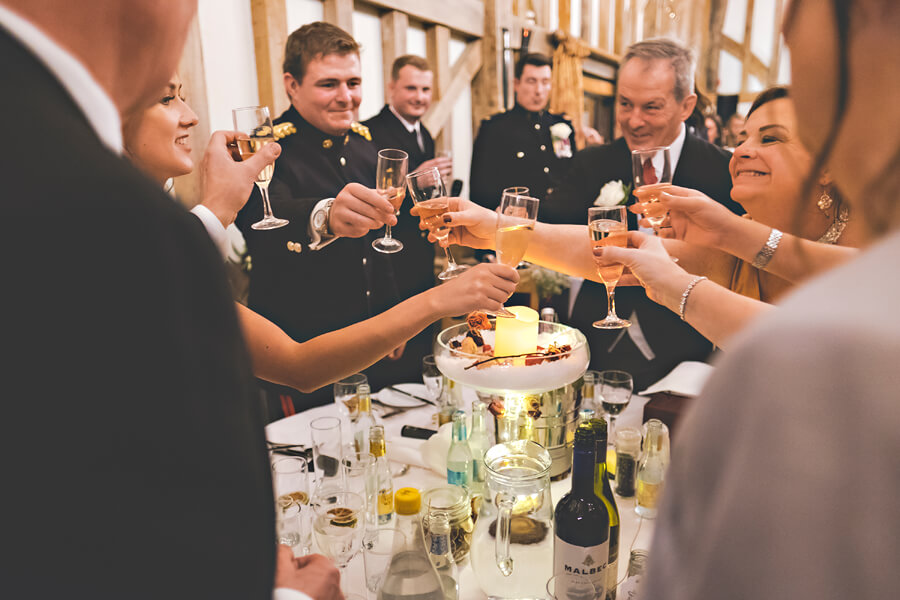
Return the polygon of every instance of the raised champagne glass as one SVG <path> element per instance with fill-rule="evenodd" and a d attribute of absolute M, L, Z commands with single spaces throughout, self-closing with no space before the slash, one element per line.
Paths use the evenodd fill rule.
<path fill-rule="evenodd" d="M 449 211 L 449 199 L 438 168 L 434 167 L 429 169 L 419 170 L 407 176 L 407 182 L 411 196 L 419 211 L 419 216 L 422 221 L 439 242 L 447 238 L 451 228 L 444 222 L 443 215 Z M 470 267 L 463 265 L 458 265 L 453 258 L 449 248 L 442 246 L 447 260 L 447 267 L 437 277 L 443 281 L 457 276 Z"/>
<path fill-rule="evenodd" d="M 669 147 L 657 147 L 649 149 L 632 151 L 632 161 L 634 185 L 634 193 L 644 216 L 650 223 L 657 235 L 668 214 L 668 208 L 660 202 L 660 195 L 672 182 L 672 172 Z"/>
<path fill-rule="evenodd" d="M 593 248 L 609 246 L 627 247 L 627 215 L 625 206 L 614 206 L 612 207 L 590 207 L 588 213 L 588 227 Z M 615 288 L 625 268 L 621 263 L 607 266 L 597 266 L 598 274 L 606 287 L 608 300 L 608 315 L 603 319 L 593 323 L 593 327 L 600 329 L 617 329 L 631 326 L 631 322 L 617 316 L 615 310 Z"/>
<path fill-rule="evenodd" d="M 496 255 L 499 263 L 515 269 L 524 257 L 533 233 L 539 206 L 539 199 L 532 197 L 509 192 L 504 192 L 497 213 L 497 224 L 495 236 Z M 516 317 L 502 306 L 498 311 L 485 311 L 500 317 Z"/>
<path fill-rule="evenodd" d="M 392 149 L 382 149 L 378 153 L 376 172 L 376 191 L 387 199 L 393 205 L 395 216 L 399 214 L 400 208 L 406 193 L 406 185 L 405 181 L 408 165 L 408 154 L 402 150 Z M 372 245 L 375 250 L 384 253 L 396 253 L 403 249 L 403 243 L 392 237 L 391 225 L 386 225 L 384 236 L 373 241 Z"/>
<path fill-rule="evenodd" d="M 265 145 L 274 141 L 274 131 L 269 112 L 268 107 L 264 106 L 253 106 L 251 107 L 237 108 L 232 111 L 235 130 L 242 134 L 237 141 L 238 150 L 242 160 L 250 158 Z M 266 230 L 279 228 L 288 224 L 289 220 L 275 217 L 272 211 L 268 191 L 274 170 L 274 164 L 267 164 L 257 176 L 255 182 L 261 193 L 263 208 L 263 218 L 250 226 L 255 230 Z"/>

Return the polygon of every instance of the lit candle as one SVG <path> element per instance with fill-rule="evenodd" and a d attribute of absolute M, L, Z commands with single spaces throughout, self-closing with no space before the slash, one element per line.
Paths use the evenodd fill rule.
<path fill-rule="evenodd" d="M 501 317 L 496 318 L 495 346 L 494 351 L 494 356 L 510 356 L 536 352 L 537 347 L 538 327 L 539 315 L 537 311 L 525 306 L 505 307 L 517 316 L 515 318 Z"/>

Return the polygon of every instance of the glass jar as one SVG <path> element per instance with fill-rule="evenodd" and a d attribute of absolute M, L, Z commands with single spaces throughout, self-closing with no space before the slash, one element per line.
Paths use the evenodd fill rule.
<path fill-rule="evenodd" d="M 422 503 L 427 515 L 437 512 L 444 512 L 448 514 L 450 523 L 451 550 L 455 561 L 458 565 L 468 556 L 471 544 L 474 522 L 472 515 L 472 506 L 468 492 L 462 487 L 450 485 L 430 489 L 424 493 Z M 428 525 L 429 519 L 425 518 L 422 522 L 426 537 L 429 533 Z"/>
<path fill-rule="evenodd" d="M 635 427 L 622 427 L 617 430 L 615 436 L 615 445 L 617 472 L 615 493 L 623 497 L 633 497 L 635 493 L 636 479 L 641 450 L 642 433 Z"/>

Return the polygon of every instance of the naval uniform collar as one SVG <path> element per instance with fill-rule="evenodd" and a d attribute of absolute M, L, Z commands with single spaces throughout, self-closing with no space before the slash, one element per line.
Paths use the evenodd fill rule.
<path fill-rule="evenodd" d="M 344 134 L 335 136 L 323 132 L 311 124 L 303 118 L 293 105 L 282 115 L 280 120 L 292 122 L 296 126 L 297 132 L 305 134 L 304 138 L 325 149 L 338 148 L 342 148 L 349 140 L 349 129 Z"/>
<path fill-rule="evenodd" d="M 547 110 L 537 111 L 529 111 L 522 106 L 517 102 L 516 102 L 510 112 L 513 112 L 521 114 L 525 116 L 531 120 L 536 122 L 540 122 L 547 113 Z"/>

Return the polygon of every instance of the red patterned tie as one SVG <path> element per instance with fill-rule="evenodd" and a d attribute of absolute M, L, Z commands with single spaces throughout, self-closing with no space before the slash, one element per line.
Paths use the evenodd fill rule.
<path fill-rule="evenodd" d="M 644 161 L 643 166 L 643 182 L 645 185 L 654 184 L 658 182 L 658 178 L 652 163 L 651 159 L 649 158 Z"/>

